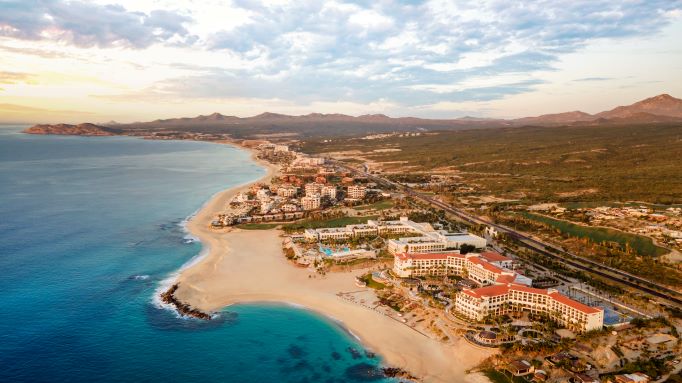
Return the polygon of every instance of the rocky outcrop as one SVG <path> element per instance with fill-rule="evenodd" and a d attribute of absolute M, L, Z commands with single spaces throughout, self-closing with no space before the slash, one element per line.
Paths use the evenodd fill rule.
<path fill-rule="evenodd" d="M 415 381 L 418 379 L 417 378 L 413 376 L 406 371 L 400 368 L 394 367 L 385 367 L 380 369 L 385 377 L 394 378 L 399 378 L 406 379 L 411 381 Z"/>
<path fill-rule="evenodd" d="M 23 133 L 43 135 L 68 135 L 91 136 L 112 136 L 121 134 L 120 130 L 93 124 L 91 123 L 83 123 L 78 125 L 64 124 L 43 124 L 35 125 L 25 130 Z"/>
<path fill-rule="evenodd" d="M 161 301 L 167 304 L 173 305 L 178 312 L 183 316 L 191 317 L 200 319 L 205 320 L 210 320 L 212 319 L 211 315 L 195 308 L 193 308 L 189 305 L 180 301 L 175 295 L 176 292 L 179 286 L 180 285 L 176 283 L 170 287 L 167 291 L 161 294 Z"/>

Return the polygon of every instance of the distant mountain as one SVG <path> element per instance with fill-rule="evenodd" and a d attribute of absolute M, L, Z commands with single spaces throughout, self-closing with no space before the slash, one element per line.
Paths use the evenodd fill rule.
<path fill-rule="evenodd" d="M 55 125 L 37 125 L 27 130 L 27 133 L 42 134 L 68 134 L 93 135 L 133 134 L 137 135 L 156 134 L 167 136 L 179 133 L 195 133 L 229 135 L 235 138 L 244 138 L 268 135 L 280 135 L 304 137 L 321 136 L 345 136 L 374 133 L 444 130 L 520 126 L 616 125 L 649 123 L 647 124 L 682 122 L 682 100 L 663 94 L 626 106 L 620 106 L 612 110 L 593 115 L 579 111 L 552 114 L 508 120 L 470 117 L 451 119 L 427 119 L 412 117 L 393 118 L 382 114 L 368 114 L 355 117 L 351 115 L 314 113 L 296 116 L 267 112 L 254 116 L 244 118 L 216 113 L 194 117 L 166 119 L 126 124 L 107 124 L 103 126 L 90 124 L 72 125 L 63 124 Z"/>
<path fill-rule="evenodd" d="M 627 106 L 620 106 L 613 109 L 596 114 L 596 117 L 609 119 L 616 118 L 627 118 L 642 113 L 646 113 L 652 115 L 682 118 L 682 99 L 675 98 L 667 94 L 662 94 L 657 96 L 646 99 Z"/>
<path fill-rule="evenodd" d="M 596 117 L 587 113 L 579 111 L 571 111 L 573 112 L 568 112 L 552 114 L 547 114 L 535 117 L 526 117 L 512 120 L 513 123 L 519 125 L 532 125 L 555 124 L 566 124 L 583 121 L 591 121 L 596 119 Z"/>

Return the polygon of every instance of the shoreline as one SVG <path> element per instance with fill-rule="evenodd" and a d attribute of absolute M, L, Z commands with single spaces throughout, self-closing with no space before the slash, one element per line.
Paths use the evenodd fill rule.
<path fill-rule="evenodd" d="M 210 256 L 211 248 L 209 238 L 200 236 L 191 227 L 192 223 L 198 220 L 210 222 L 217 212 L 216 205 L 224 206 L 236 195 L 247 190 L 253 185 L 267 180 L 278 173 L 278 166 L 258 158 L 255 151 L 232 141 L 223 140 L 210 142 L 219 145 L 228 145 L 238 149 L 247 151 L 251 160 L 265 169 L 265 174 L 253 181 L 249 181 L 215 193 L 208 199 L 195 211 L 184 219 L 180 224 L 186 235 L 201 244 L 201 250 L 166 278 L 159 282 L 159 286 L 154 292 L 153 300 L 154 304 L 161 308 L 165 308 L 174 311 L 181 317 L 189 317 L 204 320 L 209 320 L 213 317 L 210 311 L 194 308 L 188 302 L 184 302 L 175 296 L 182 273 L 200 263 Z M 233 229 L 214 231 L 213 234 L 220 234 Z M 209 142 L 207 141 L 195 141 L 199 142 Z M 204 234 L 211 234 L 210 231 Z M 196 217 L 203 214 L 200 218 Z"/>
<path fill-rule="evenodd" d="M 236 146 L 250 152 L 253 160 L 266 168 L 266 174 L 252 182 L 225 190 L 216 194 L 188 219 L 185 226 L 188 234 L 201 241 L 203 256 L 180 269 L 169 284 L 172 298 L 181 304 L 173 306 L 180 311 L 188 307 L 208 315 L 233 304 L 269 303 L 282 304 L 304 309 L 338 324 L 348 335 L 357 339 L 367 349 L 380 355 L 389 373 L 394 373 L 397 366 L 405 373 L 424 381 L 433 382 L 481 380 L 474 374 L 466 376 L 466 370 L 476 367 L 482 360 L 491 355 L 491 351 L 475 349 L 462 338 L 453 339 L 447 344 L 432 338 L 378 311 L 341 298 L 338 294 L 356 290 L 354 272 L 336 272 L 323 277 L 307 270 L 294 267 L 282 254 L 282 243 L 279 230 L 243 230 L 232 228 L 225 230 L 213 230 L 209 226 L 215 215 L 220 212 L 233 196 L 256 183 L 263 182 L 278 173 L 278 167 L 257 158 L 253 150 L 233 142 L 216 142 Z"/>

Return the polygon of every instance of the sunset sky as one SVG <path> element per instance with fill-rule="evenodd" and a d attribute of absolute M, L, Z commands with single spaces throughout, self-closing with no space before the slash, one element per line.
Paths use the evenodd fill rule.
<path fill-rule="evenodd" d="M 669 0 L 621 1 L 408 1 L 221 1 L 109 0 L 102 1 L 0 0 L 0 122 L 127 122 L 215 113 L 248 116 L 266 111 L 302 115 L 310 112 L 453 118 L 469 115 L 481 117 L 517 117 L 575 110 L 598 112 L 662 93 L 682 98 L 682 1 Z"/>

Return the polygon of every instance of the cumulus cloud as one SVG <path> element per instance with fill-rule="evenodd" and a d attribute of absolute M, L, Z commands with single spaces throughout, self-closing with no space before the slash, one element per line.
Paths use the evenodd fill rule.
<path fill-rule="evenodd" d="M 123 100 L 135 97 L 160 100 L 175 97 L 210 99 L 246 98 L 292 100 L 306 106 L 316 102 L 335 102 L 370 103 L 383 98 L 394 104 L 414 106 L 501 99 L 507 96 L 531 91 L 544 83 L 542 74 L 553 70 L 564 54 L 576 52 L 597 41 L 654 35 L 682 13 L 682 0 L 632 0 L 624 3 L 607 0 L 547 0 L 511 2 L 504 0 L 433 0 L 421 2 L 394 0 L 361 1 L 341 0 L 328 1 L 306 0 L 287 1 L 235 0 L 224 4 L 232 18 L 216 29 L 197 28 L 203 21 L 171 10 L 131 11 L 119 5 L 106 5 L 76 0 L 0 0 L 0 35 L 21 39 L 63 41 L 83 47 L 123 46 L 145 48 L 157 43 L 185 45 L 188 59 L 175 65 L 184 75 L 163 80 L 136 94 L 122 95 Z M 192 30 L 193 26 L 201 31 L 198 38 Z M 599 81 L 592 77 L 578 81 Z"/>
<path fill-rule="evenodd" d="M 149 13 L 131 12 L 119 5 L 101 5 L 89 2 L 79 1 L 44 0 L 8 0 L 0 2 L 0 36 L 31 40 L 51 40 L 67 42 L 82 47 L 98 47 L 121 46 L 136 48 L 144 48 L 159 42 L 179 43 L 193 42 L 196 38 L 189 33 L 184 25 L 192 20 L 187 16 L 165 10 L 154 10 Z"/>
<path fill-rule="evenodd" d="M 543 71 L 551 71 L 561 55 L 579 50 L 597 39 L 650 35 L 660 30 L 682 7 L 681 1 L 655 0 L 616 2 L 607 0 L 510 2 L 501 0 L 477 1 L 428 1 L 423 3 L 398 1 L 358 2 L 323 2 L 302 0 L 294 2 L 239 1 L 234 4 L 250 13 L 249 21 L 235 28 L 216 32 L 206 38 L 206 49 L 229 52 L 254 65 L 242 70 L 210 71 L 168 81 L 158 86 L 204 96 L 286 97 L 368 101 L 389 95 L 394 100 L 415 103 L 431 103 L 446 100 L 455 101 L 464 99 L 487 100 L 527 91 L 542 83 L 534 74 Z M 484 77 L 503 79 L 510 75 L 516 76 L 514 81 L 492 81 L 472 87 L 472 80 Z M 192 89 L 185 89 L 188 83 L 200 84 Z"/>

